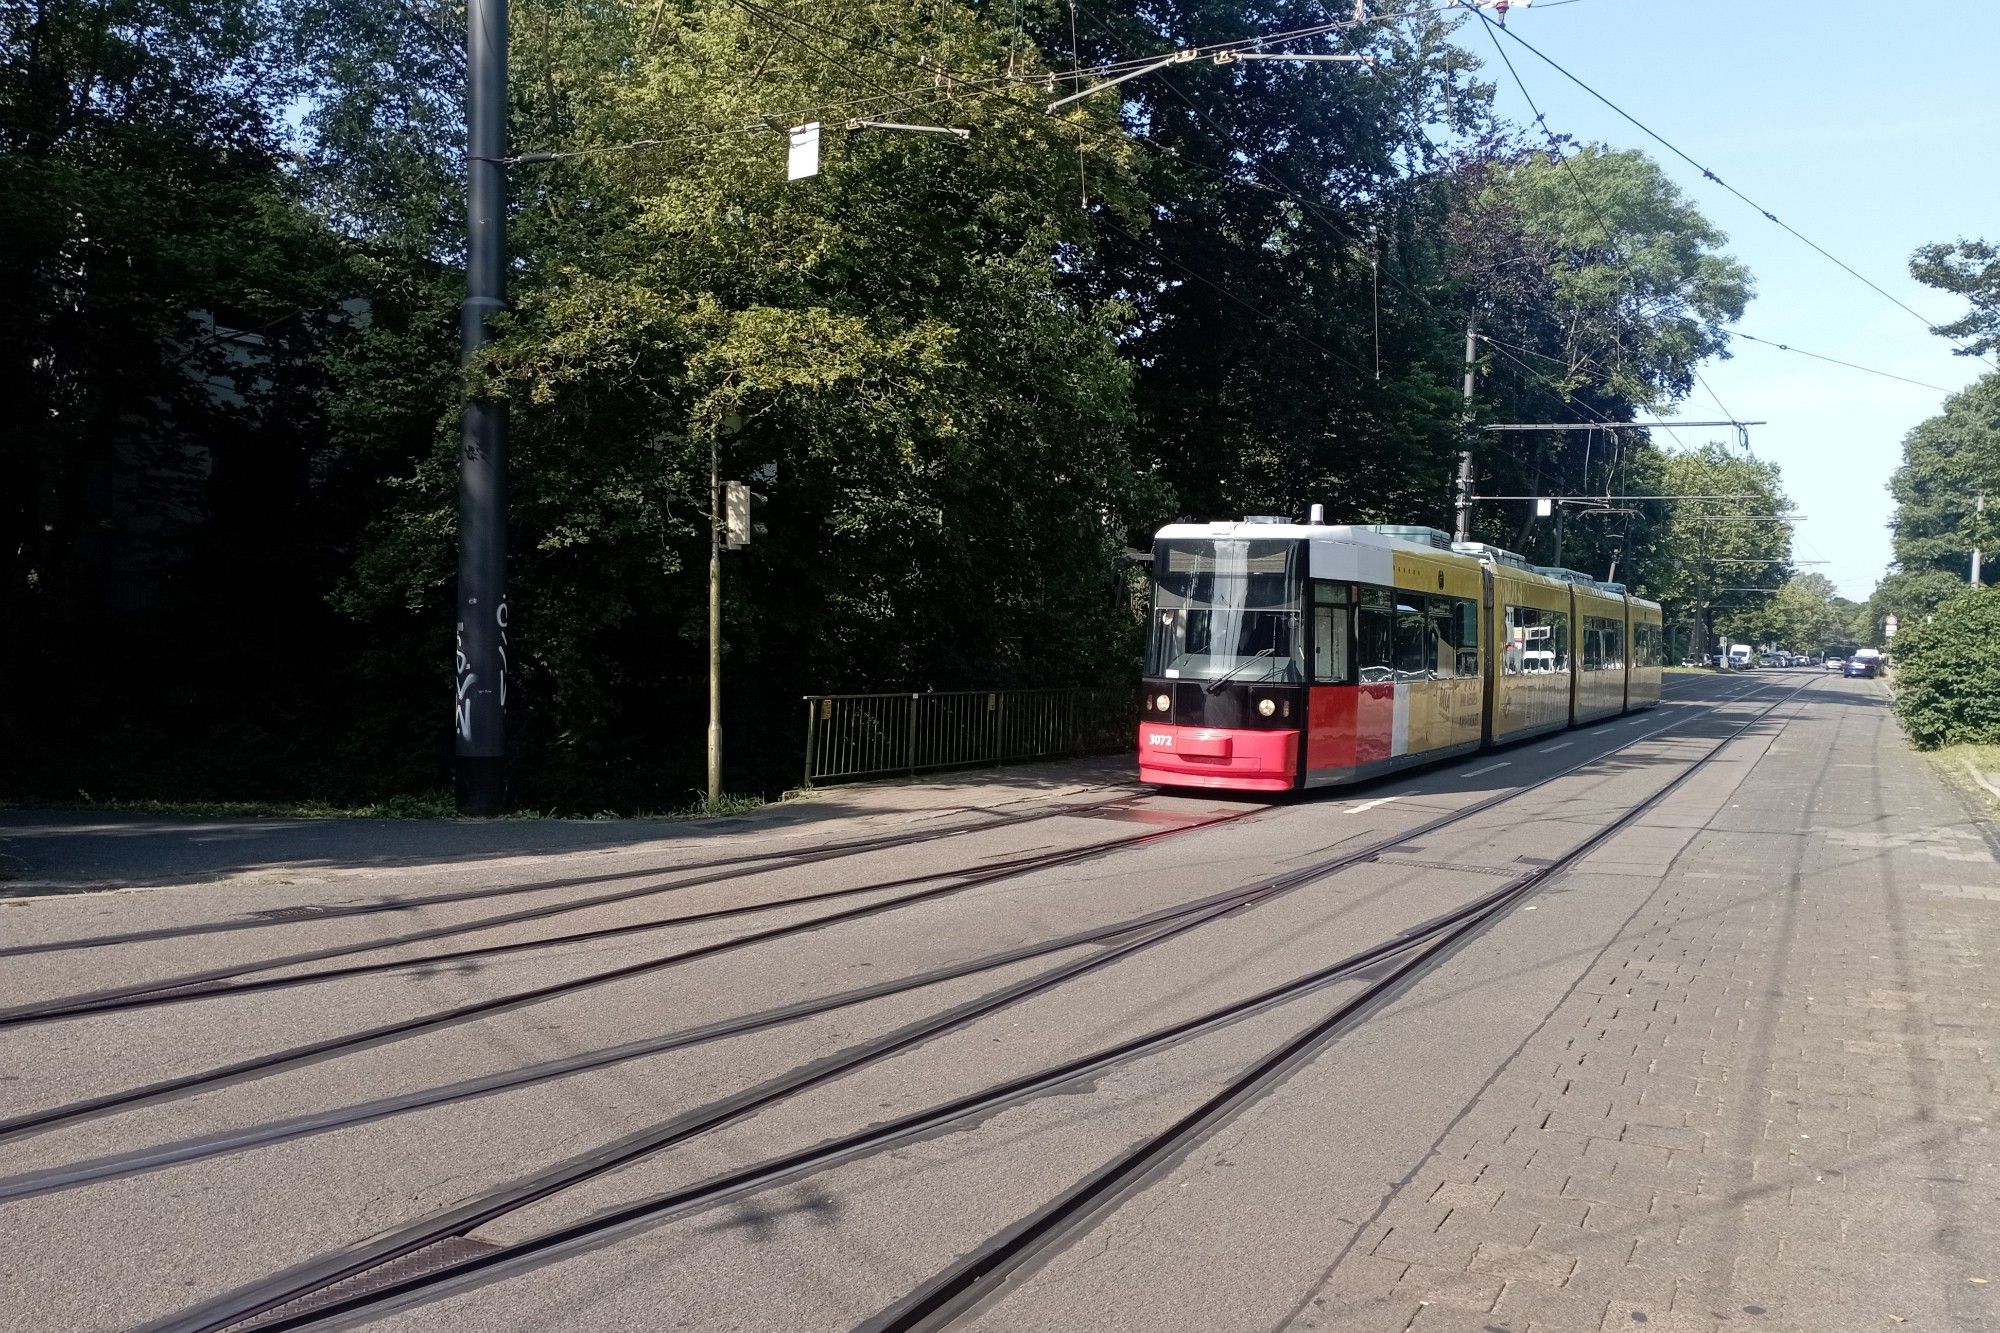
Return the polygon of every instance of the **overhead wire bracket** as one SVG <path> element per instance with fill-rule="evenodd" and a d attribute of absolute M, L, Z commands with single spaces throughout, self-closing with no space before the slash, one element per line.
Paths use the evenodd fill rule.
<path fill-rule="evenodd" d="M 862 119 L 850 119 L 843 124 L 846 130 L 873 129 L 954 136 L 962 141 L 969 140 L 972 135 L 971 128 L 922 125 Z"/>
<path fill-rule="evenodd" d="M 1045 110 L 1051 113 L 1064 106 L 1135 78 L 1178 63 L 1183 63 L 1199 58 L 1200 52 L 1193 50 L 1176 51 L 1166 57 L 1091 86 L 1049 103 Z"/>
<path fill-rule="evenodd" d="M 1251 60 L 1283 61 L 1305 63 L 1356 63 L 1374 66 L 1377 62 L 1376 56 L 1364 54 L 1338 54 L 1306 53 L 1296 54 L 1256 51 L 1231 52 L 1225 51 L 1211 57 L 1214 64 L 1221 65 Z"/>

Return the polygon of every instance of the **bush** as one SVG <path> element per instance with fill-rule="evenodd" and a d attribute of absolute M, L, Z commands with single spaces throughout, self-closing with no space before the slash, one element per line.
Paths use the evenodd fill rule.
<path fill-rule="evenodd" d="M 2000 744 L 2000 586 L 1966 591 L 1940 604 L 1927 620 L 1903 630 L 1891 645 L 1897 663 L 1895 710 L 1911 740 L 1921 749 L 1933 749 L 1951 744 Z"/>

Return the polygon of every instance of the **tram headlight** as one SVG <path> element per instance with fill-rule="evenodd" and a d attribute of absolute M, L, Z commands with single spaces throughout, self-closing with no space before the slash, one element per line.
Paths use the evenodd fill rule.
<path fill-rule="evenodd" d="M 1257 708 L 1260 715 L 1267 718 L 1271 717 L 1276 713 L 1277 705 L 1273 699 L 1266 698 L 1258 701 Z"/>
<path fill-rule="evenodd" d="M 1169 710 L 1171 701 L 1169 695 L 1162 693 L 1155 698 L 1154 705 L 1157 711 L 1165 712 Z"/>

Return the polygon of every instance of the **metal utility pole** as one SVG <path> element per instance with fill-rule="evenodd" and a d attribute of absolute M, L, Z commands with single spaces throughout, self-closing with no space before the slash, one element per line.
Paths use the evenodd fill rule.
<path fill-rule="evenodd" d="M 1473 486 L 1473 454 L 1469 451 L 1462 451 L 1459 456 L 1460 463 L 1458 472 L 1455 505 L 1455 542 L 1467 542 L 1471 540 L 1471 526 Z"/>
<path fill-rule="evenodd" d="M 1982 552 L 1979 546 L 1975 545 L 1971 553 L 1970 584 L 1975 588 L 1982 586 Z M 1983 525 L 1983 516 L 1985 497 L 1982 491 L 1976 498 L 1975 515 L 1975 525 Z M 1975 535 L 1975 541 L 1979 540 Z"/>
<path fill-rule="evenodd" d="M 463 405 L 458 516 L 459 548 L 455 709 L 455 787 L 459 814 L 489 818 L 505 812 L 505 723 L 507 654 L 506 547 L 507 499 L 507 405 L 467 393 Z M 467 289 L 461 312 L 462 366 L 468 367 L 490 338 L 490 321 L 504 305 L 508 14 L 506 0 L 468 0 L 467 27 L 468 224 Z"/>
<path fill-rule="evenodd" d="M 1464 420 L 1469 425 L 1472 418 L 1472 403 L 1475 386 L 1477 328 L 1476 330 L 1476 311 L 1469 312 L 1466 326 L 1462 391 Z"/>
<path fill-rule="evenodd" d="M 1465 335 L 1462 393 L 1462 428 L 1470 435 L 1474 415 L 1473 402 L 1476 383 L 1477 333 L 1476 307 L 1468 313 Z M 1455 505 L 1455 541 L 1469 543 L 1473 492 L 1473 455 L 1469 450 L 1460 452 Z"/>
<path fill-rule="evenodd" d="M 709 671 L 709 710 L 707 736 L 707 801 L 711 807 L 720 799 L 722 781 L 721 668 L 721 557 L 724 520 L 719 465 L 719 431 L 711 434 L 709 605 L 708 611 Z"/>

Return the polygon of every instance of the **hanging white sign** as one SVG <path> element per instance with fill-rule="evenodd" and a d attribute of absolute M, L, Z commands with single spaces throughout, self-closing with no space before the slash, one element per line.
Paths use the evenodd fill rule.
<path fill-rule="evenodd" d="M 818 175 L 821 122 L 811 122 L 790 129 L 787 180 L 795 180 Z"/>

